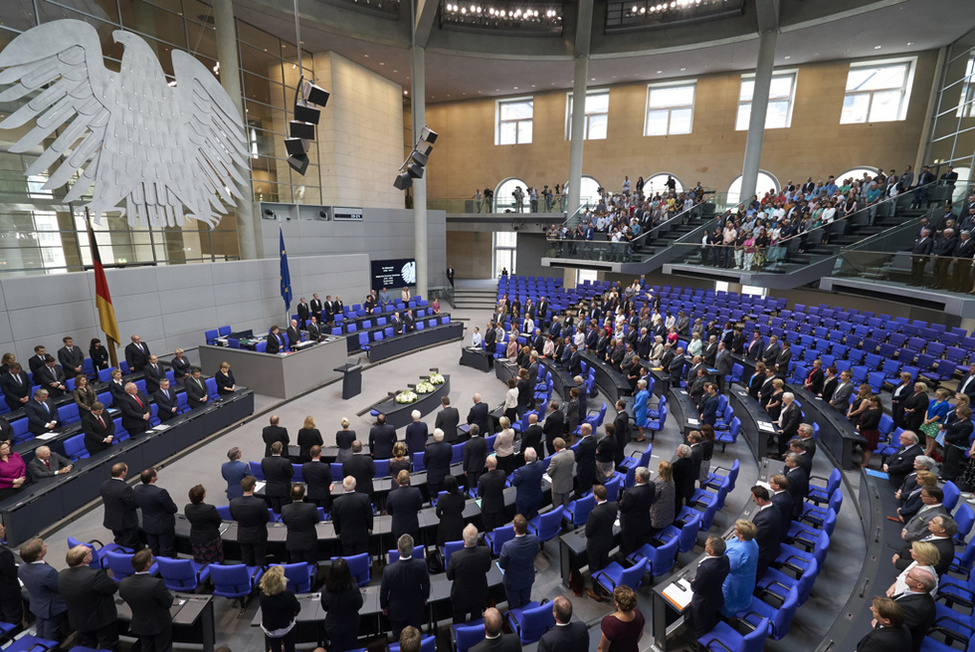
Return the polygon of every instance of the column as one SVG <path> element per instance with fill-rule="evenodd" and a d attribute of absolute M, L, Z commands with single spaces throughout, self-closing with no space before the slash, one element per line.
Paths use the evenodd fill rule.
<path fill-rule="evenodd" d="M 760 45 L 754 87 L 742 174 L 740 201 L 747 201 L 755 192 L 760 164 L 770 87 L 774 65 L 774 58 L 778 32 L 774 29 L 763 32 L 760 38 Z"/>
<path fill-rule="evenodd" d="M 426 178 L 414 179 L 413 186 L 414 233 L 416 268 L 416 294 L 428 299 L 428 278 L 430 274 L 428 262 L 427 220 L 427 202 Z M 425 49 L 414 44 L 412 48 L 412 122 L 413 140 L 415 143 L 425 124 Z M 432 153 L 436 156 L 436 148 Z"/>
<path fill-rule="evenodd" d="M 579 55 L 574 58 L 574 72 L 572 118 L 570 138 L 569 185 L 567 215 L 571 216 L 579 207 L 581 203 L 580 197 L 585 127 L 585 108 L 588 72 L 588 56 Z"/>
<path fill-rule="evenodd" d="M 232 0 L 213 0 L 213 6 L 218 60 L 220 64 L 220 82 L 239 112 L 246 131 L 247 123 L 242 98 L 241 77 Z M 258 258 L 260 238 L 260 221 L 255 219 L 253 201 L 253 189 L 249 168 L 245 175 L 245 183 L 238 187 L 242 195 L 236 202 L 237 224 L 237 234 L 240 258 L 246 260 Z"/>

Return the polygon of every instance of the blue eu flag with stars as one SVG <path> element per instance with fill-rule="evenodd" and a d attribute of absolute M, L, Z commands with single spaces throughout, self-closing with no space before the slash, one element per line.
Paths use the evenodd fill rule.
<path fill-rule="evenodd" d="M 281 294 L 286 306 L 286 312 L 290 312 L 290 307 L 293 296 L 291 285 L 290 273 L 285 245 L 283 235 L 283 231 L 279 225 L 280 245 L 280 286 Z"/>

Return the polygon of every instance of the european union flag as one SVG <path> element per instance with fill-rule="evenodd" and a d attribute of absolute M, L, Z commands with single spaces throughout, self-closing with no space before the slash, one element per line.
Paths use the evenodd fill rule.
<path fill-rule="evenodd" d="M 286 306 L 286 312 L 290 313 L 290 307 L 293 296 L 291 285 L 290 273 L 285 245 L 283 237 L 283 231 L 279 225 L 280 245 L 280 284 L 281 294 Z"/>

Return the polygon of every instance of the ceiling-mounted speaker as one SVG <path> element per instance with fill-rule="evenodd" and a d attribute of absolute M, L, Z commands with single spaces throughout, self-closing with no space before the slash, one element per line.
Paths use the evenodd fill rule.
<path fill-rule="evenodd" d="M 423 166 L 417 164 L 411 161 L 407 168 L 407 172 L 412 178 L 419 179 L 423 177 L 424 171 Z"/>
<path fill-rule="evenodd" d="M 428 156 L 419 152 L 420 151 L 415 151 L 411 153 L 411 158 L 413 161 L 421 166 L 425 166 L 428 161 Z"/>
<path fill-rule="evenodd" d="M 292 138 L 298 138 L 308 140 L 315 140 L 315 128 L 313 124 L 293 120 L 289 122 L 289 133 Z"/>
<path fill-rule="evenodd" d="M 329 92 L 309 81 L 304 81 L 302 88 L 302 96 L 308 101 L 323 107 L 326 105 L 330 96 Z"/>
<path fill-rule="evenodd" d="M 309 165 L 309 158 L 303 154 L 299 156 L 291 156 L 287 159 L 288 165 L 299 174 L 304 175 Z"/>
<path fill-rule="evenodd" d="M 412 178 L 410 174 L 405 172 L 398 175 L 394 181 L 394 187 L 400 190 L 404 190 L 409 188 L 412 186 L 413 182 Z"/>
<path fill-rule="evenodd" d="M 318 125 L 321 113 L 319 109 L 304 102 L 299 100 L 294 107 L 294 116 L 297 121 Z"/>
<path fill-rule="evenodd" d="M 425 125 L 420 132 L 420 139 L 432 144 L 437 140 L 438 134 Z"/>
<path fill-rule="evenodd" d="M 289 156 L 305 156 L 309 150 L 310 142 L 299 138 L 289 138 L 285 140 L 286 149 Z"/>

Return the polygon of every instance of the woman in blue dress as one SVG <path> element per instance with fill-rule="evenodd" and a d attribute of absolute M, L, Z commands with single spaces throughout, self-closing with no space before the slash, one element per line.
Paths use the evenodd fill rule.
<path fill-rule="evenodd" d="M 643 427 L 647 419 L 649 395 L 647 379 L 641 379 L 637 381 L 638 391 L 634 399 L 634 412 L 635 420 L 640 432 L 639 438 L 634 441 L 638 442 L 643 442 L 645 438 Z"/>
<path fill-rule="evenodd" d="M 722 587 L 724 602 L 721 612 L 726 617 L 730 617 L 750 606 L 753 593 L 756 587 L 756 580 L 758 557 L 758 544 L 754 540 L 757 530 L 755 523 L 740 518 L 735 524 L 735 538 L 727 543 L 726 553 L 730 562 L 730 571 L 725 580 Z"/>

